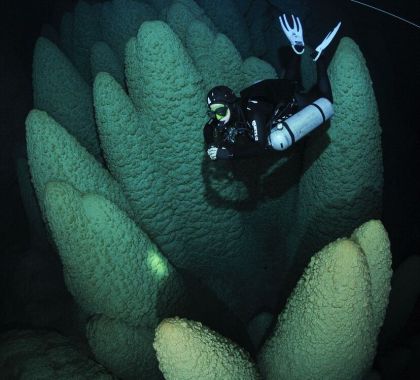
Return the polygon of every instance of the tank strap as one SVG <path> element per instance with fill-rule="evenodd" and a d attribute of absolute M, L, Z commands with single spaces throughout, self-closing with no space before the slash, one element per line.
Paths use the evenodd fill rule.
<path fill-rule="evenodd" d="M 292 144 L 296 143 L 295 142 L 295 137 L 292 131 L 286 121 L 283 120 L 281 123 L 286 129 L 290 135 L 292 140 Z"/>
<path fill-rule="evenodd" d="M 325 123 L 326 119 L 325 115 L 322 109 L 317 104 L 313 103 L 312 103 L 309 105 L 316 107 L 318 109 L 322 116 L 323 120 L 322 124 L 323 123 Z"/>

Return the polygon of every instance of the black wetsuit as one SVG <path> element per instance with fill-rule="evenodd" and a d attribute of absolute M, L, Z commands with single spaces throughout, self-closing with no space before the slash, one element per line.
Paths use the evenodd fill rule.
<path fill-rule="evenodd" d="M 218 127 L 218 120 L 210 119 L 205 125 L 203 131 L 206 146 L 206 150 L 213 146 L 226 149 L 218 149 L 217 158 L 221 159 L 242 158 L 258 155 L 270 148 L 267 138 L 272 126 L 272 119 L 275 114 L 280 119 L 289 117 L 320 97 L 325 97 L 332 102 L 332 94 L 325 63 L 321 56 L 317 62 L 317 84 L 306 93 L 301 93 L 299 89 L 300 83 L 300 55 L 294 55 L 286 70 L 285 78 L 281 79 L 269 79 L 258 82 L 246 88 L 240 92 L 240 99 L 230 107 L 231 115 L 229 122 L 222 127 Z"/>

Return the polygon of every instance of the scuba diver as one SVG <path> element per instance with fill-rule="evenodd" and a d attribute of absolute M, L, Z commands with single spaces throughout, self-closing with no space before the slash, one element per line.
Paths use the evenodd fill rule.
<path fill-rule="evenodd" d="M 304 51 L 303 31 L 299 18 L 292 15 L 293 27 L 290 26 L 285 15 L 279 17 L 280 24 L 295 53 L 288 65 L 283 79 L 268 79 L 257 82 L 241 91 L 238 98 L 230 87 L 221 85 L 212 88 L 207 95 L 208 113 L 210 119 L 205 125 L 203 129 L 204 138 L 208 155 L 212 160 L 242 158 L 258 155 L 270 150 L 285 150 L 320 125 L 333 116 L 333 99 L 325 61 L 321 54 L 324 49 L 329 45 L 340 27 L 341 22 L 329 33 L 311 55 L 317 66 L 317 83 L 306 93 L 300 92 L 300 58 Z"/>

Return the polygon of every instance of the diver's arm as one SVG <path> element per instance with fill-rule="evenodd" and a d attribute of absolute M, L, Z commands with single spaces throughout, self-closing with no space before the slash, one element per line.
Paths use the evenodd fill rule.
<path fill-rule="evenodd" d="M 251 145 L 253 146 L 245 147 L 239 147 L 234 145 L 227 147 L 219 147 L 219 148 L 212 146 L 207 150 L 209 157 L 213 160 L 219 159 L 223 160 L 234 159 L 238 159 L 252 157 L 259 155 L 264 153 L 265 149 L 260 146 L 262 145 L 256 144 Z"/>
<path fill-rule="evenodd" d="M 214 146 L 214 126 L 213 126 L 211 121 L 210 121 L 206 123 L 203 129 L 203 135 L 206 146 L 206 150 L 207 149 L 211 146 Z"/>
<path fill-rule="evenodd" d="M 231 159 L 237 159 L 253 157 L 264 153 L 265 149 L 259 144 L 253 144 L 250 146 L 243 146 L 231 145 L 228 147 L 223 147 L 225 146 L 219 148 L 213 147 L 208 150 L 208 153 L 211 159 L 215 160 L 216 159 L 226 160 Z"/>
<path fill-rule="evenodd" d="M 239 158 L 244 158 L 256 156 L 262 154 L 264 150 L 261 145 L 256 143 L 249 146 L 240 146 L 233 144 L 217 146 L 216 145 L 214 137 L 214 127 L 211 120 L 203 127 L 203 133 L 205 144 L 205 148 L 209 157 L 213 160 L 219 159 L 224 160 Z"/>
<path fill-rule="evenodd" d="M 224 146 L 216 147 L 214 132 L 213 120 L 209 120 L 206 124 L 203 129 L 203 134 L 207 153 L 212 160 L 220 159 L 224 160 L 232 158 L 233 156 L 230 145 L 229 148 Z"/>
<path fill-rule="evenodd" d="M 233 157 L 233 155 L 232 150 L 225 147 L 220 147 L 222 148 L 214 148 L 216 149 L 215 154 L 217 159 L 225 160 L 232 159 Z"/>
<path fill-rule="evenodd" d="M 227 152 L 225 148 L 217 148 L 215 142 L 214 127 L 212 124 L 212 119 L 206 123 L 203 129 L 203 133 L 205 144 L 205 148 L 207 153 L 211 160 L 222 159 L 226 159 L 230 158 L 231 154 Z"/>
<path fill-rule="evenodd" d="M 232 146 L 230 150 L 232 156 L 231 158 L 239 159 L 244 158 L 254 157 L 263 154 L 266 150 L 259 144 L 256 143 L 249 146 L 243 147 L 245 146 Z"/>

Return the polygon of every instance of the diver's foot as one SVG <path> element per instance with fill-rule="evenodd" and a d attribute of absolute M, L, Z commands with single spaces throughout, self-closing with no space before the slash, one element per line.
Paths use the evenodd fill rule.
<path fill-rule="evenodd" d="M 303 54 L 305 46 L 304 45 L 303 35 L 303 31 L 301 23 L 298 17 L 292 15 L 293 27 L 290 26 L 288 22 L 285 13 L 283 16 L 279 16 L 279 20 L 283 31 L 288 39 L 294 52 L 299 55 Z"/>
<path fill-rule="evenodd" d="M 335 28 L 330 32 L 328 34 L 321 43 L 315 50 L 311 55 L 311 57 L 313 61 L 317 61 L 321 54 L 324 49 L 330 44 L 334 37 L 337 33 L 341 25 L 340 21 Z"/>

